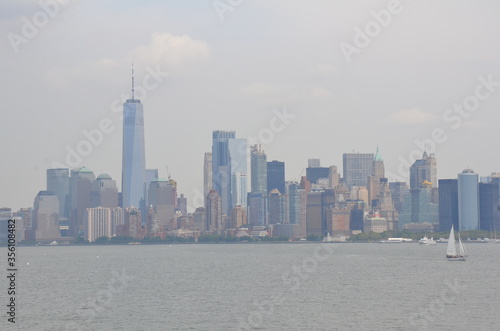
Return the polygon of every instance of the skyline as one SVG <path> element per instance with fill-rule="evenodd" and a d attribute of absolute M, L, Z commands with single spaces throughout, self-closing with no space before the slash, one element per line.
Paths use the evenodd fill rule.
<path fill-rule="evenodd" d="M 99 173 L 107 173 L 118 182 L 121 177 L 121 122 L 116 107 L 121 111 L 122 95 L 128 94 L 130 63 L 135 62 L 136 78 L 147 94 L 142 100 L 145 110 L 146 168 L 158 168 L 162 178 L 170 174 L 179 182 L 178 192 L 185 194 L 193 207 L 192 197 L 203 190 L 203 155 L 211 149 L 211 133 L 216 130 L 235 130 L 240 138 L 259 135 L 283 109 L 296 117 L 268 143 L 264 143 L 268 159 L 286 162 L 286 179 L 296 179 L 310 158 L 320 158 L 323 166 L 335 165 L 342 171 L 342 154 L 353 150 L 372 154 L 379 145 L 387 173 L 397 174 L 400 166 L 416 149 L 419 158 L 423 153 L 414 140 L 432 139 L 435 128 L 443 129 L 434 152 L 438 161 L 438 178 L 454 178 L 468 166 L 483 177 L 499 169 L 500 157 L 495 152 L 495 131 L 500 116 L 496 110 L 500 103 L 498 87 L 486 81 L 500 82 L 499 49 L 492 33 L 498 26 L 491 8 L 500 6 L 490 1 L 479 4 L 417 3 L 402 1 L 403 10 L 348 63 L 339 47 L 343 42 L 353 44 L 356 26 L 362 28 L 373 19 L 371 11 L 379 12 L 387 7 L 387 1 L 331 4 L 318 1 L 315 6 L 292 2 L 246 2 L 226 13 L 222 22 L 210 2 L 164 4 L 152 1 L 139 6 L 130 2 L 98 4 L 76 2 L 62 9 L 15 53 L 7 37 L 2 39 L 4 71 L 1 87 L 7 97 L 4 106 L 7 124 L 2 131 L 3 142 L 16 136 L 14 144 L 2 144 L 1 154 L 12 156 L 10 163 L 4 163 L 0 181 L 9 188 L 0 195 L 1 204 L 14 210 L 32 205 L 37 192 L 45 187 L 45 170 L 57 162 L 64 165 L 68 146 L 73 149 L 87 137 L 82 133 L 101 128 L 102 142 L 91 145 L 91 152 L 78 163 Z M 23 15 L 29 19 L 41 9 L 36 1 L 27 1 L 20 4 L 2 4 L 1 32 L 21 34 Z M 480 95 L 490 92 L 490 97 L 480 101 L 476 112 L 450 113 L 454 103 L 461 104 L 474 95 L 481 84 Z M 141 26 L 126 26 L 133 14 L 142 22 Z M 91 12 L 95 16 L 95 27 L 83 25 Z M 104 25 L 110 29 L 109 35 L 101 34 Z M 466 26 L 461 22 L 475 20 L 474 26 Z M 257 14 L 263 26 L 253 23 Z M 118 10 L 112 18 L 108 12 Z"/>

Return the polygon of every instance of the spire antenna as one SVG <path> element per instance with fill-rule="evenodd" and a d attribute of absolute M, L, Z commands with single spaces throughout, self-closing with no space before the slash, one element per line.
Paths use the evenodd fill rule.
<path fill-rule="evenodd" d="M 132 91 L 131 89 L 132 93 L 132 98 L 130 99 L 134 100 L 135 99 L 134 94 L 134 71 L 133 62 L 132 65 Z"/>

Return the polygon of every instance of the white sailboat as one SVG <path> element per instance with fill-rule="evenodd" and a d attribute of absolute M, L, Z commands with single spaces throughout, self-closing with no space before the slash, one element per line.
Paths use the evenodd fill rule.
<path fill-rule="evenodd" d="M 455 238 L 453 224 L 452 226 L 448 242 L 447 249 L 447 259 L 450 261 L 465 261 L 465 257 L 467 256 L 465 248 L 461 240 L 460 234 L 458 231 L 458 254 L 457 251 L 457 247 Z"/>

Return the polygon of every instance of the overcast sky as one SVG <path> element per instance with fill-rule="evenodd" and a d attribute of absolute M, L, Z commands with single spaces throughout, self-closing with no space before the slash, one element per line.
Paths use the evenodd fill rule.
<path fill-rule="evenodd" d="M 216 9 L 213 1 L 60 1 L 58 7 L 49 6 L 48 15 L 36 0 L 0 1 L 2 121 L 0 153 L 2 157 L 0 205 L 16 209 L 31 206 L 38 191 L 45 189 L 46 169 L 58 164 L 67 166 L 67 147 L 75 150 L 87 140 L 82 131 L 97 129 L 103 120 L 111 127 L 96 146 L 76 164 L 89 167 L 95 174 L 108 173 L 121 187 L 121 96 L 130 94 L 130 65 L 134 63 L 138 88 L 147 87 L 147 96 L 140 96 L 145 109 L 146 168 L 158 168 L 162 177 L 167 177 L 166 164 L 181 193 L 188 197 L 191 208 L 201 204 L 203 155 L 211 149 L 211 131 L 216 130 L 235 130 L 238 138 L 262 137 L 269 160 L 286 161 L 286 179 L 297 180 L 310 158 L 320 158 L 322 166 L 337 165 L 342 169 L 342 153 L 356 151 L 373 153 L 378 145 L 391 179 L 405 179 L 405 163 L 421 152 L 415 141 L 434 138 L 437 143 L 426 148 L 436 151 L 439 178 L 454 178 L 467 166 L 484 176 L 500 170 L 499 135 L 500 81 L 499 1 L 401 1 L 399 5 L 389 1 L 370 1 L 220 0 Z M 272 119 L 284 109 L 294 116 L 284 128 Z M 465 102 L 467 107 L 461 114 L 448 109 Z M 150 73 L 159 70 L 154 80 Z"/>

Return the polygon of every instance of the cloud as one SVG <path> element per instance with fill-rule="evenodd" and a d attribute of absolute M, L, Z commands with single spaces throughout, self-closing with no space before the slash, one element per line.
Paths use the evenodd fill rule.
<path fill-rule="evenodd" d="M 144 64 L 152 64 L 177 65 L 183 62 L 208 57 L 209 53 L 209 47 L 205 42 L 192 39 L 189 35 L 175 36 L 169 33 L 154 33 L 150 44 L 137 47 L 132 54 L 134 61 L 137 59 Z"/>
<path fill-rule="evenodd" d="M 275 94 L 279 92 L 281 88 L 277 85 L 270 84 L 258 82 L 249 85 L 241 89 L 244 95 L 245 94 L 253 96 L 260 96 L 264 95 Z"/>
<path fill-rule="evenodd" d="M 187 35 L 175 36 L 169 33 L 153 33 L 150 43 L 136 47 L 120 58 L 101 58 L 97 60 L 80 63 L 71 67 L 53 67 L 48 69 L 46 75 L 46 80 L 52 87 L 59 88 L 65 88 L 72 80 L 85 78 L 89 80 L 95 79 L 102 80 L 113 80 L 117 77 L 116 72 L 130 67 L 132 60 L 136 68 L 144 68 L 149 66 L 153 67 L 158 66 L 164 70 L 168 70 L 173 67 L 180 67 L 185 64 L 205 58 L 209 56 L 209 47 L 205 42 L 194 39 Z"/>
<path fill-rule="evenodd" d="M 417 108 L 413 108 L 411 109 L 407 109 L 395 112 L 388 116 L 387 120 L 395 124 L 412 125 L 418 125 L 431 122 L 436 120 L 439 118 L 436 114 L 426 113 Z"/>

